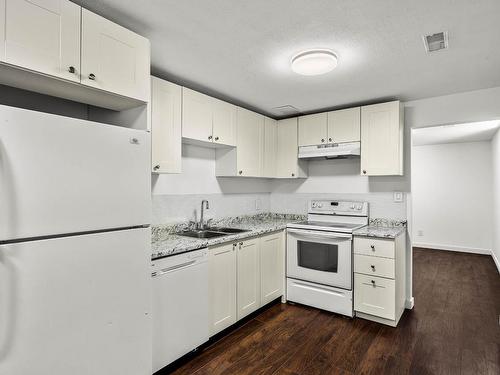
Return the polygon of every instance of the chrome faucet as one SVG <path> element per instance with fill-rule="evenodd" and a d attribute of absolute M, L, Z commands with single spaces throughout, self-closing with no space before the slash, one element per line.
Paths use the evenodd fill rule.
<path fill-rule="evenodd" d="M 202 200 L 201 204 L 200 219 L 200 220 L 197 226 L 199 230 L 200 229 L 205 229 L 204 216 L 204 209 L 209 209 L 209 202 L 206 200 Z"/>

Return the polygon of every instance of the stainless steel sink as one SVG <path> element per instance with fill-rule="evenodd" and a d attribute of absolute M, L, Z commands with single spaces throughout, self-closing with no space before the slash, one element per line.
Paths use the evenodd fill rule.
<path fill-rule="evenodd" d="M 214 238 L 228 235 L 228 233 L 225 233 L 207 230 L 201 230 L 197 231 L 190 231 L 178 232 L 177 235 L 196 238 Z"/>
<path fill-rule="evenodd" d="M 248 232 L 250 230 L 236 228 L 224 227 L 216 227 L 214 228 L 210 228 L 207 230 L 213 231 L 227 233 L 233 234 L 238 233 Z"/>

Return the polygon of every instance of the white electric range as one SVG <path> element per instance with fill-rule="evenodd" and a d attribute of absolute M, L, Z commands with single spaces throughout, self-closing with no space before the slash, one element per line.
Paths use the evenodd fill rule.
<path fill-rule="evenodd" d="M 362 202 L 319 200 L 309 201 L 308 217 L 307 221 L 287 224 L 287 300 L 311 306 L 353 317 L 352 280 L 353 276 L 352 263 L 352 245 L 353 231 L 368 224 L 368 202 Z"/>

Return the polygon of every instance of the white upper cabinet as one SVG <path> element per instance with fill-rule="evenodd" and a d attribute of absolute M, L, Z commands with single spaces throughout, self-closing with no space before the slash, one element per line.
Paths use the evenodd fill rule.
<path fill-rule="evenodd" d="M 264 144 L 263 167 L 263 177 L 272 178 L 276 176 L 277 172 L 277 152 L 278 146 L 277 121 L 271 118 L 265 117 L 264 120 Z"/>
<path fill-rule="evenodd" d="M 155 173 L 181 173 L 182 152 L 181 127 L 181 110 L 182 90 L 181 86 L 159 79 L 155 77 L 151 77 L 151 85 L 152 89 L 151 100 L 151 121 L 152 127 L 151 131 L 152 143 L 152 171 Z"/>
<path fill-rule="evenodd" d="M 80 82 L 80 27 L 81 7 L 67 0 L 0 0 L 2 7 L 0 14 L 5 25 L 0 32 L 4 34 L 5 45 L 1 50 L 0 58 L 7 63 L 35 71 L 73 81 Z"/>
<path fill-rule="evenodd" d="M 82 84 L 111 92 L 128 97 L 134 98 L 148 102 L 150 95 L 150 44 L 147 39 L 104 18 L 85 9 L 82 9 L 82 27 L 81 80 Z"/>
<path fill-rule="evenodd" d="M 298 159 L 298 122 L 297 118 L 292 118 L 278 121 L 277 133 L 278 142 L 277 157 L 276 155 L 277 163 L 277 172 L 276 177 L 281 178 L 291 178 L 306 177 L 307 175 L 306 162 Z"/>
<path fill-rule="evenodd" d="M 404 122 L 403 109 L 399 101 L 394 101 L 386 103 L 377 104 L 361 107 L 361 174 L 369 176 L 398 175 L 403 175 L 403 142 Z"/>
<path fill-rule="evenodd" d="M 264 147 L 263 139 L 264 131 L 264 116 L 242 108 L 238 108 L 237 127 L 237 175 L 242 176 L 262 177 L 262 171 L 263 153 Z"/>
<path fill-rule="evenodd" d="M 212 135 L 212 139 L 214 143 L 232 146 L 236 146 L 236 131 L 237 111 L 237 107 L 229 103 L 213 98 L 212 98 L 212 114 L 213 118 Z"/>
<path fill-rule="evenodd" d="M 182 90 L 182 97 L 183 101 L 182 106 L 182 136 L 191 139 L 210 142 L 212 141 L 212 113 L 211 98 L 206 95 L 184 87 Z"/>
<path fill-rule="evenodd" d="M 346 109 L 328 112 L 328 143 L 335 143 L 356 142 L 360 141 L 361 111 L 360 107 Z"/>
<path fill-rule="evenodd" d="M 188 140 L 232 146 L 236 146 L 236 131 L 237 107 L 231 104 L 187 88 L 183 88 L 183 105 L 182 109 L 183 117 L 182 136 Z"/>
<path fill-rule="evenodd" d="M 310 115 L 302 116 L 298 117 L 298 146 L 316 145 L 328 142 L 327 141 L 327 112 L 323 113 L 319 113 Z"/>

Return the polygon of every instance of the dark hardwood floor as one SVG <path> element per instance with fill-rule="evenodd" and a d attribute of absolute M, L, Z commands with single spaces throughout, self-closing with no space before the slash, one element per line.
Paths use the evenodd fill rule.
<path fill-rule="evenodd" d="M 492 258 L 485 256 L 414 248 L 414 295 L 416 304 L 413 310 L 405 312 L 397 328 L 392 328 L 358 318 L 350 320 L 330 313 L 299 305 L 275 304 L 199 352 L 184 359 L 167 369 L 160 374 L 193 374 L 197 375 L 238 374 L 312 375 L 355 374 L 447 374 L 500 375 L 500 278 Z"/>

